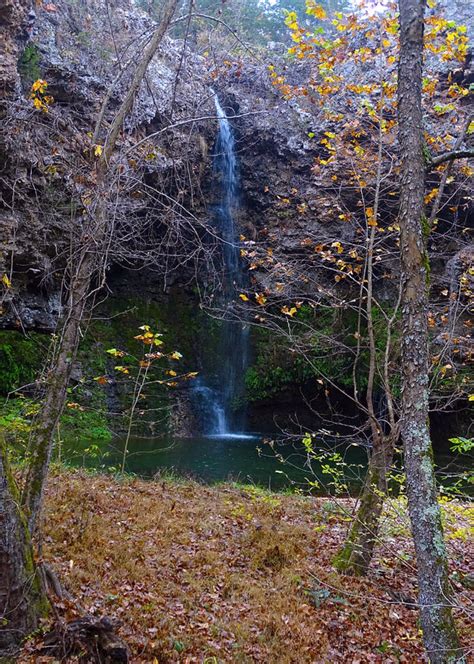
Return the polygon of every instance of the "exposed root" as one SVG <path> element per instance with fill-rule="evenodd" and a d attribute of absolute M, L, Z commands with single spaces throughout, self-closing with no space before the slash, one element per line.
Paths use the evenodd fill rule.
<path fill-rule="evenodd" d="M 107 617 L 103 617 L 99 619 L 89 616 L 85 616 L 69 622 L 58 621 L 53 629 L 45 636 L 43 652 L 48 655 L 56 657 L 63 661 L 69 661 L 73 657 L 78 657 L 77 661 L 86 664 L 127 664 L 129 660 L 129 651 L 127 645 L 114 633 L 120 623 Z"/>

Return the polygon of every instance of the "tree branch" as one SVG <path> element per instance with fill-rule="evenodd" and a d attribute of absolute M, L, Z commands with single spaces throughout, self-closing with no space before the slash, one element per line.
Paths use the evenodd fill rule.
<path fill-rule="evenodd" d="M 157 28 L 143 54 L 142 60 L 138 64 L 128 91 L 111 125 L 98 166 L 103 168 L 109 161 L 116 144 L 117 138 L 123 125 L 125 119 L 132 106 L 135 95 L 144 77 L 149 64 L 156 52 L 167 30 L 175 12 L 177 4 L 177 0 L 168 0 L 161 11 Z"/>
<path fill-rule="evenodd" d="M 432 158 L 429 163 L 429 167 L 430 169 L 448 161 L 453 161 L 457 159 L 468 158 L 474 158 L 474 149 L 462 149 L 460 150 L 456 150 L 450 151 Z"/>
<path fill-rule="evenodd" d="M 225 27 L 230 34 L 239 42 L 244 49 L 258 61 L 263 62 L 263 61 L 254 50 L 248 44 L 243 41 L 235 30 L 231 27 L 223 20 L 217 17 L 197 12 L 192 12 L 192 18 L 199 18 L 219 24 Z M 177 18 L 169 24 L 172 26 L 189 18 L 189 14 Z"/>
<path fill-rule="evenodd" d="M 436 197 L 430 214 L 429 225 L 431 228 L 439 212 L 445 189 L 453 166 L 454 160 L 450 160 L 447 167 L 442 174 Z M 466 120 L 463 128 L 454 144 L 452 152 L 456 152 L 459 151 L 464 141 L 474 116 L 469 116 Z"/>

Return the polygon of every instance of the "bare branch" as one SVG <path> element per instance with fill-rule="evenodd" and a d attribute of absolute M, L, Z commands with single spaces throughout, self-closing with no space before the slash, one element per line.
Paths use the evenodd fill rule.
<path fill-rule="evenodd" d="M 443 197 L 447 182 L 451 172 L 454 160 L 451 160 L 443 173 L 438 190 L 431 212 L 429 221 L 430 227 L 431 227 L 438 214 Z M 454 145 L 453 151 L 455 152 L 459 151 L 467 133 L 474 116 L 470 115 L 467 119 L 462 130 L 459 135 Z"/>
<path fill-rule="evenodd" d="M 431 169 L 441 164 L 446 162 L 464 158 L 474 158 L 474 149 L 463 149 L 459 150 L 454 150 L 437 156 L 431 159 L 429 163 L 429 168 Z"/>

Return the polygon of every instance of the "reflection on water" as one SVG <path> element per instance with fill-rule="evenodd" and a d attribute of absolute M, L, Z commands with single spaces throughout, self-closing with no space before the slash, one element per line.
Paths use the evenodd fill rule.
<path fill-rule="evenodd" d="M 316 474 L 325 485 L 331 479 L 322 475 L 319 463 L 308 467 L 303 449 L 296 443 L 275 443 L 273 448 L 258 435 L 248 434 L 229 434 L 204 436 L 192 438 L 134 438 L 130 440 L 126 466 L 127 471 L 145 477 L 151 477 L 163 470 L 171 470 L 181 476 L 190 476 L 208 483 L 230 480 L 255 484 L 276 490 L 296 486 L 307 489 L 308 481 L 314 481 Z M 64 451 L 64 456 L 71 464 L 89 467 L 119 468 L 122 459 L 123 441 L 116 440 L 91 454 L 81 451 L 69 444 Z M 346 450 L 345 457 L 352 464 L 357 464 L 357 473 L 350 478 L 351 483 L 359 484 L 366 464 L 366 451 L 359 447 L 351 447 Z"/>
<path fill-rule="evenodd" d="M 312 489 L 315 493 L 325 494 L 334 492 L 333 477 L 324 472 L 323 463 L 314 461 L 309 465 L 301 443 L 275 442 L 273 449 L 261 436 L 249 434 L 203 436 L 194 438 L 131 438 L 126 466 L 128 472 L 149 478 L 164 470 L 172 471 L 181 476 L 190 476 L 208 483 L 230 480 L 254 484 L 276 490 L 293 487 L 308 490 L 311 483 L 318 482 Z M 112 443 L 107 443 L 98 448 L 89 448 L 85 445 L 79 450 L 77 442 L 66 445 L 63 451 L 63 458 L 73 465 L 107 469 L 119 469 L 122 460 L 123 440 L 117 439 Z M 355 493 L 363 480 L 367 462 L 367 450 L 360 446 L 335 447 L 346 464 L 339 466 L 344 475 L 344 480 Z M 467 469 L 459 458 L 444 456 L 437 458 L 439 468 L 449 475 Z"/>

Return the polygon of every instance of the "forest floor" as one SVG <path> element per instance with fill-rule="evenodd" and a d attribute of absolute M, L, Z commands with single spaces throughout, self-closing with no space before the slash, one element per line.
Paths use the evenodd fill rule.
<path fill-rule="evenodd" d="M 64 619 L 74 618 L 80 609 L 96 616 L 106 615 L 121 620 L 120 636 L 130 645 L 133 662 L 167 663 L 172 662 L 217 664 L 227 662 L 312 663 L 425 662 L 419 631 L 413 558 L 406 511 L 401 501 L 391 501 L 383 522 L 380 543 L 369 577 L 361 579 L 339 576 L 330 564 L 345 536 L 354 501 L 270 493 L 257 488 L 229 484 L 210 487 L 190 481 L 163 478 L 153 481 L 121 479 L 61 469 L 53 473 L 49 484 L 45 514 L 44 556 L 75 600 L 57 602 L 56 609 Z M 466 505 L 451 502 L 443 507 L 456 599 L 460 606 L 469 606 L 469 593 L 458 580 L 473 570 L 473 554 L 468 541 L 468 522 L 473 510 Z M 18 661 L 39 663 L 53 661 L 39 652 L 37 638 L 27 643 Z M 456 613 L 465 644 L 468 637 L 467 615 L 460 608 Z"/>

